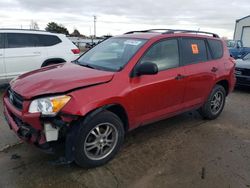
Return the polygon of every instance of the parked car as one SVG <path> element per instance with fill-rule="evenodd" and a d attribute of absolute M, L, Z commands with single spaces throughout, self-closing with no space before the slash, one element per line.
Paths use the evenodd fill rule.
<path fill-rule="evenodd" d="M 216 119 L 223 110 L 226 96 L 233 90 L 235 83 L 235 61 L 230 56 L 226 45 L 216 34 L 198 31 L 172 30 L 165 30 L 159 33 L 152 30 L 139 32 L 132 32 L 119 36 L 107 39 L 84 54 L 75 62 L 46 67 L 20 76 L 10 83 L 10 87 L 4 95 L 4 114 L 11 128 L 19 137 L 44 149 L 50 149 L 53 143 L 62 143 L 58 141 L 65 139 L 66 157 L 61 160 L 62 164 L 74 161 L 79 165 L 85 167 L 93 167 L 105 164 L 114 157 L 120 148 L 127 132 L 138 127 L 191 110 L 198 109 L 202 116 L 207 119 Z"/>
<path fill-rule="evenodd" d="M 77 59 L 79 56 L 80 51 L 65 35 L 61 34 L 52 33 L 43 31 L 27 30 L 15 29 L 0 29 L 0 84 L 8 83 L 10 80 L 19 75 L 48 65 L 60 63 Z"/>
<path fill-rule="evenodd" d="M 235 75 L 236 73 L 236 85 L 239 86 L 250 86 L 250 53 L 249 53 L 246 55 L 241 59 L 237 59 L 236 62 Z"/>
<path fill-rule="evenodd" d="M 250 48 L 248 47 L 244 47 L 242 41 L 240 40 L 227 40 L 227 46 L 229 50 L 231 56 L 235 59 L 242 59 L 246 54 L 250 52 Z"/>
<path fill-rule="evenodd" d="M 96 44 L 95 42 L 90 42 L 85 44 L 85 48 L 89 49 L 93 48 Z"/>

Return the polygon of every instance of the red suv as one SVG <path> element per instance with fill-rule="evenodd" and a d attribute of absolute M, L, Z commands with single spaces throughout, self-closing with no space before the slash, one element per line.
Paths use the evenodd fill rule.
<path fill-rule="evenodd" d="M 197 109 L 205 119 L 215 119 L 223 110 L 226 96 L 233 90 L 235 83 L 234 69 L 235 63 L 231 57 L 225 44 L 216 34 L 206 32 L 182 30 L 147 30 L 130 32 L 123 35 L 110 38 L 104 41 L 82 55 L 77 61 L 46 67 L 20 76 L 11 82 L 10 86 L 4 96 L 4 114 L 12 130 L 21 138 L 41 148 L 49 150 L 56 143 L 65 143 L 65 156 L 61 162 L 66 163 L 74 161 L 80 166 L 91 167 L 101 165 L 109 161 L 117 153 L 123 142 L 125 133 L 137 127 L 157 121 L 190 110 Z"/>

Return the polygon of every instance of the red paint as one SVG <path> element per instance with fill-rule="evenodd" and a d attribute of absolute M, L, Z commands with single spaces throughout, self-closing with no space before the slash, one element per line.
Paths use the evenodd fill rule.
<path fill-rule="evenodd" d="M 147 43 L 143 46 L 129 62 L 122 71 L 113 73 L 113 72 L 100 71 L 79 66 L 72 63 L 68 63 L 45 68 L 22 75 L 15 82 L 11 84 L 11 88 L 17 93 L 25 98 L 25 106 L 22 113 L 9 104 L 7 96 L 4 96 L 4 101 L 5 111 L 13 113 L 25 122 L 28 123 L 38 130 L 42 129 L 41 123 L 39 119 L 40 114 L 28 114 L 28 107 L 32 98 L 43 95 L 52 95 L 65 92 L 73 98 L 70 101 L 62 110 L 63 113 L 81 116 L 84 116 L 91 111 L 106 105 L 113 104 L 118 104 L 124 108 L 128 117 L 129 129 L 137 128 L 140 125 L 152 122 L 192 109 L 200 107 L 205 101 L 215 84 L 223 79 L 229 83 L 229 92 L 233 90 L 235 82 L 234 71 L 234 62 L 230 57 L 227 49 L 224 43 L 224 56 L 218 60 L 214 60 L 200 64 L 194 64 L 180 67 L 159 72 L 158 74 L 131 78 L 130 74 L 136 64 L 143 54 L 151 45 L 160 40 L 166 38 L 186 36 L 199 38 L 204 36 L 188 34 L 169 34 L 165 35 L 157 34 L 137 34 L 133 35 L 125 35 L 121 37 L 149 39 Z M 178 75 L 186 75 L 184 79 L 178 80 L 174 79 Z M 70 90 L 79 87 L 86 87 L 84 88 L 75 90 L 67 93 Z M 210 71 L 215 67 L 218 71 L 216 72 Z M 11 127 L 15 128 L 15 124 L 11 123 Z"/>
<path fill-rule="evenodd" d="M 72 63 L 67 63 L 63 64 L 57 65 L 47 67 L 27 73 L 20 76 L 11 86 L 13 90 L 25 98 L 29 99 L 35 96 L 47 94 L 59 93 L 67 91 L 76 88 L 110 81 L 115 73 L 112 72 L 100 71 L 83 67 Z"/>

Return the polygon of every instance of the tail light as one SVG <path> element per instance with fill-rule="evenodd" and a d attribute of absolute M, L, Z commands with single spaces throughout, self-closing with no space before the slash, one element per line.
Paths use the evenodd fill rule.
<path fill-rule="evenodd" d="M 79 54 L 80 53 L 80 49 L 76 48 L 78 49 L 71 49 L 71 51 L 75 54 Z"/>

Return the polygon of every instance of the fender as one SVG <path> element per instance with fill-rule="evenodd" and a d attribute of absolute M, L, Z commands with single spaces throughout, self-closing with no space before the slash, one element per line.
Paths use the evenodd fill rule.
<path fill-rule="evenodd" d="M 106 105 L 101 107 L 96 108 L 96 109 L 91 111 L 87 113 L 86 113 L 84 121 L 84 124 L 89 122 L 94 116 L 101 112 L 105 110 L 109 107 L 113 105 L 111 103 L 110 105 Z"/>

